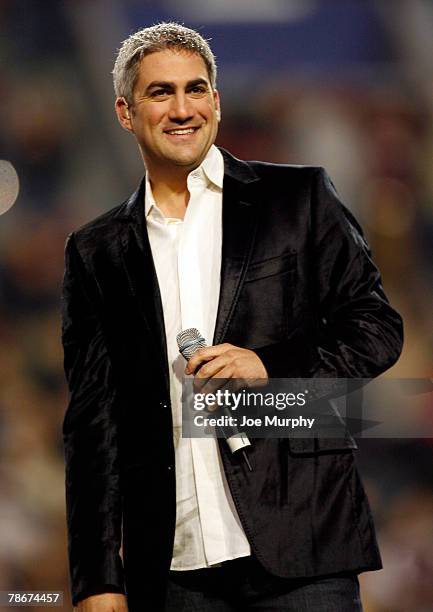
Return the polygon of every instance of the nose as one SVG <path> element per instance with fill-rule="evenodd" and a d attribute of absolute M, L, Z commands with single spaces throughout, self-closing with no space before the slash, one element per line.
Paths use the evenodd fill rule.
<path fill-rule="evenodd" d="M 193 114 L 193 110 L 191 105 L 191 101 L 189 100 L 187 95 L 183 92 L 178 92 L 172 97 L 172 101 L 169 112 L 169 119 L 174 122 L 179 123 L 184 123 L 192 118 Z"/>

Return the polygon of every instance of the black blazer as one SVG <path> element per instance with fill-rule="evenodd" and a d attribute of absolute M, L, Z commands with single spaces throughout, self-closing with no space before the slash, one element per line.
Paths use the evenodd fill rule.
<path fill-rule="evenodd" d="M 96 219 L 69 237 L 66 249 L 66 267 L 63 290 L 63 335 L 65 367 L 71 395 L 64 422 L 68 531 L 73 602 L 96 592 L 127 590 L 129 611 L 162 610 L 166 579 L 171 560 L 175 523 L 175 469 L 163 311 L 144 218 L 144 180 L 138 190 L 122 205 Z M 390 367 L 399 356 L 402 340 L 401 317 L 390 307 L 359 225 L 340 201 L 324 169 L 239 161 L 223 150 L 225 166 L 223 193 L 223 232 L 221 288 L 214 343 L 228 342 L 257 351 L 271 377 L 374 377 Z M 252 474 L 220 444 L 226 475 L 242 525 L 258 560 L 273 574 L 285 577 L 320 576 L 337 572 L 381 568 L 369 507 L 354 463 L 353 440 L 266 440 L 256 440 L 249 456 L 255 470 Z M 123 564 L 119 554 L 123 534 Z"/>

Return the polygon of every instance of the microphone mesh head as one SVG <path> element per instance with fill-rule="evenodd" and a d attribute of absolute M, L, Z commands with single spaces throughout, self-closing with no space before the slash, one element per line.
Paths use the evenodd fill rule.
<path fill-rule="evenodd" d="M 13 165 L 8 161 L 4 160 L 0 160 L 0 215 L 6 212 L 12 207 L 18 197 L 19 189 L 19 178 Z"/>
<path fill-rule="evenodd" d="M 189 328 L 179 333 L 176 338 L 180 352 L 187 361 L 201 348 L 203 348 L 207 346 L 206 340 L 202 336 L 200 332 L 195 328 Z"/>

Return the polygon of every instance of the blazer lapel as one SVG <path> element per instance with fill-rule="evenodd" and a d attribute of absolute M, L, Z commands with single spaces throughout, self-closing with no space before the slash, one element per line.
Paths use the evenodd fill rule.
<path fill-rule="evenodd" d="M 142 182 L 136 192 L 130 197 L 118 218 L 121 222 L 119 226 L 119 237 L 123 262 L 131 291 L 138 301 L 144 317 L 149 338 L 154 348 L 155 359 L 160 361 L 168 389 L 169 385 L 169 377 L 165 330 L 162 304 L 156 271 L 154 265 L 144 214 L 144 204 L 145 178 Z"/>
<path fill-rule="evenodd" d="M 252 252 L 257 224 L 258 201 L 259 191 L 257 187 L 258 177 L 250 165 L 233 157 L 225 150 L 221 149 L 224 159 L 225 172 L 223 185 L 222 244 L 221 279 L 220 295 L 213 344 L 219 344 L 223 341 L 231 320 L 232 316 Z"/>

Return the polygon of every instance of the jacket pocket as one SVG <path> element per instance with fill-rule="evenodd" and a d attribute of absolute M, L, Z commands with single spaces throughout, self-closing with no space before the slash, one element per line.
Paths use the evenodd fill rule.
<path fill-rule="evenodd" d="M 253 262 L 249 264 L 245 279 L 246 283 L 279 275 L 286 274 L 290 272 L 294 273 L 296 269 L 296 265 L 297 259 L 296 252 L 290 252 L 279 256 L 256 262 Z"/>
<path fill-rule="evenodd" d="M 345 452 L 350 452 L 358 449 L 356 442 L 352 436 L 348 432 L 344 437 L 340 438 L 310 437 L 312 438 L 288 438 L 288 444 L 289 452 L 294 455 L 314 455 L 334 453 Z"/>

